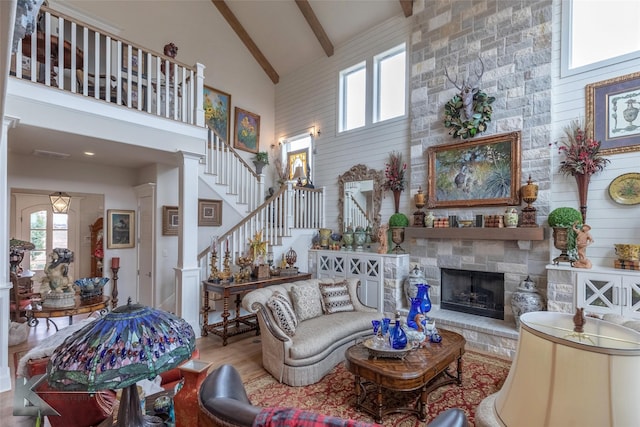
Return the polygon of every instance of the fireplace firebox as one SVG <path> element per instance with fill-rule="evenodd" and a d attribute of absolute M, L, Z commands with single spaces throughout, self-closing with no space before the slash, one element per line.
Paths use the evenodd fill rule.
<path fill-rule="evenodd" d="M 441 268 L 441 308 L 466 313 L 504 320 L 504 274 L 500 273 L 447 269 Z"/>

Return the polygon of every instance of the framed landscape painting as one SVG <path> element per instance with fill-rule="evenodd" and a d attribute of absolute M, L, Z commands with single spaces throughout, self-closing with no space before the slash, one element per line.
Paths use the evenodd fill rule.
<path fill-rule="evenodd" d="M 640 101 L 640 72 L 634 73 L 586 85 L 586 127 L 588 134 L 601 143 L 601 151 L 604 155 L 635 151 L 640 151 Z"/>
<path fill-rule="evenodd" d="M 126 248 L 133 248 L 135 245 L 135 211 L 131 210 L 108 210 L 107 213 L 108 224 L 107 231 L 107 248 L 111 249 Z"/>
<path fill-rule="evenodd" d="M 235 133 L 234 144 L 234 148 L 239 149 L 253 153 L 257 153 L 259 147 L 260 125 L 260 116 L 243 109 L 235 107 L 235 112 L 234 129 Z"/>
<path fill-rule="evenodd" d="M 205 120 L 208 127 L 216 132 L 220 138 L 224 139 L 225 143 L 230 143 L 230 127 L 231 95 L 227 93 L 204 85 L 204 104 Z"/>
<path fill-rule="evenodd" d="M 429 171 L 428 176 L 428 199 L 427 204 L 429 208 L 505 205 L 520 205 L 519 195 L 521 170 L 521 132 L 506 133 L 458 143 L 429 147 L 428 152 Z"/>

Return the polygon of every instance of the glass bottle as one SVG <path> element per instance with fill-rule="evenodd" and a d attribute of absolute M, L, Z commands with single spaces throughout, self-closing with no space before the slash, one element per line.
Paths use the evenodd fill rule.
<path fill-rule="evenodd" d="M 422 313 L 421 307 L 422 299 L 417 297 L 415 298 L 410 298 L 411 306 L 407 318 L 407 326 L 414 329 L 419 329 L 415 319 L 418 314 Z"/>
<path fill-rule="evenodd" d="M 394 349 L 399 350 L 404 349 L 407 345 L 408 340 L 406 334 L 401 326 L 400 316 L 399 312 L 396 312 L 395 321 L 394 325 L 391 330 L 390 341 L 390 346 Z"/>
<path fill-rule="evenodd" d="M 416 284 L 418 291 L 416 298 L 421 299 L 420 307 L 422 313 L 426 315 L 431 309 L 432 305 L 429 296 L 429 291 L 430 285 L 424 283 Z"/>

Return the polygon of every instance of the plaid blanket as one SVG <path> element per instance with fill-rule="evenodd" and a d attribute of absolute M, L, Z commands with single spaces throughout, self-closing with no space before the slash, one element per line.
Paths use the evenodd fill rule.
<path fill-rule="evenodd" d="M 327 416 L 308 411 L 300 410 L 293 408 L 269 407 L 262 409 L 254 421 L 253 427 L 315 427 L 319 426 L 342 427 L 367 427 L 378 426 L 377 424 L 373 424 L 347 419 L 343 419 L 332 416 Z"/>

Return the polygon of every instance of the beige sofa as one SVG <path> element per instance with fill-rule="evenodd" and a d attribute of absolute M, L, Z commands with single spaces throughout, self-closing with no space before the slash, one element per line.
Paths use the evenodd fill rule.
<path fill-rule="evenodd" d="M 253 290 L 244 296 L 242 304 L 247 311 L 257 313 L 261 333 L 263 365 L 265 369 L 281 382 L 293 386 L 303 386 L 317 382 L 344 359 L 345 350 L 359 339 L 372 334 L 372 320 L 381 318 L 383 314 L 370 307 L 364 306 L 357 297 L 358 279 L 310 279 Z M 327 286 L 319 283 L 339 285 L 343 282 L 347 287 L 353 310 L 329 313 L 323 301 L 321 289 L 326 291 Z M 286 297 L 294 310 L 298 321 L 294 332 L 281 327 L 282 321 L 281 316 L 274 316 L 273 302 L 276 292 L 279 298 Z M 304 318 L 306 314 L 298 315 L 297 301 L 301 307 L 309 303 L 322 305 L 322 314 L 309 318 Z M 316 301 L 318 294 L 320 299 Z"/>

